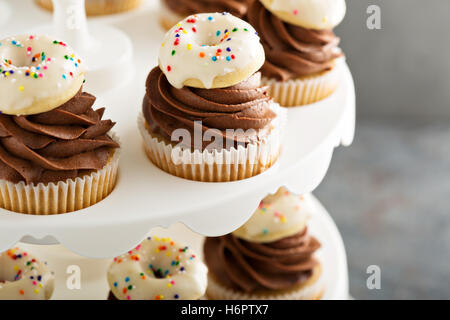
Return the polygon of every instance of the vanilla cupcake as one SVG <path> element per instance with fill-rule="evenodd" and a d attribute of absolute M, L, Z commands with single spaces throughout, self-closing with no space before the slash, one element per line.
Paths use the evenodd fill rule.
<path fill-rule="evenodd" d="M 160 9 L 159 20 L 162 27 L 166 30 L 168 30 L 185 17 L 196 13 L 213 12 L 228 12 L 237 17 L 242 18 L 246 15 L 248 7 L 252 0 L 160 0 Z"/>
<path fill-rule="evenodd" d="M 142 2 L 142 0 L 85 0 L 86 14 L 89 16 L 106 15 L 119 13 L 131 10 L 137 8 Z M 48 10 L 53 10 L 53 0 L 35 0 L 35 3 L 44 8 Z"/>
<path fill-rule="evenodd" d="M 264 62 L 264 52 L 254 29 L 247 23 L 229 14 L 223 13 L 192 15 L 178 24 L 167 33 L 159 53 L 159 65 L 150 72 L 146 84 L 146 94 L 143 101 L 143 115 L 139 119 L 139 127 L 144 140 L 145 151 L 152 162 L 165 171 L 179 177 L 198 181 L 213 182 L 232 181 L 252 177 L 266 170 L 277 161 L 280 151 L 280 133 L 284 111 L 267 95 L 267 87 L 260 86 L 260 75 L 257 71 Z"/>
<path fill-rule="evenodd" d="M 114 188 L 118 170 L 119 146 L 117 140 L 109 132 L 115 123 L 110 120 L 103 120 L 104 108 L 93 110 L 95 97 L 82 90 L 85 71 L 84 63 L 67 44 L 46 36 L 27 35 L 8 38 L 0 41 L 0 108 L 1 112 L 0 117 L 0 207 L 15 212 L 38 215 L 58 214 L 78 210 L 92 205 L 106 197 Z"/>
<path fill-rule="evenodd" d="M 53 294 L 54 288 L 54 275 L 47 267 L 46 263 L 42 262 L 31 254 L 17 247 L 16 247 L 0 254 L 0 300 L 49 300 Z"/>
<path fill-rule="evenodd" d="M 206 264 L 209 269 L 207 295 L 208 299 L 223 300 L 260 299 L 283 300 L 301 300 L 320 299 L 324 291 L 324 287 L 321 263 L 313 256 L 321 246 L 318 240 L 308 233 L 307 220 L 311 213 L 310 205 L 303 197 L 291 193 L 286 189 L 282 187 L 274 195 L 270 195 L 263 199 L 259 207 L 249 221 L 233 233 L 221 237 L 207 238 L 204 245 L 204 252 Z"/>
<path fill-rule="evenodd" d="M 320 0 L 316 1 L 298 0 L 258 0 L 253 2 L 248 10 L 247 17 L 249 23 L 253 25 L 258 32 L 266 53 L 266 61 L 262 69 L 263 83 L 270 86 L 270 95 L 282 106 L 286 107 L 304 105 L 314 103 L 327 97 L 334 92 L 338 84 L 340 65 L 343 59 L 343 54 L 338 45 L 340 40 L 331 30 L 340 23 L 344 17 L 346 9 L 345 0 Z"/>
<path fill-rule="evenodd" d="M 149 237 L 134 249 L 123 255 L 116 257 L 108 269 L 107 278 L 110 288 L 108 300 L 197 300 L 204 296 L 207 284 L 207 269 L 205 265 L 189 247 L 178 243 L 169 238 L 154 237 Z"/>

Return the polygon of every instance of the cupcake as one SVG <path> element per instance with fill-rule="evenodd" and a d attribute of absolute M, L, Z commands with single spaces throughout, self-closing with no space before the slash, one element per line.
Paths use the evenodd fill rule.
<path fill-rule="evenodd" d="M 207 294 L 208 299 L 222 300 L 272 299 L 270 300 L 300 300 L 321 299 L 324 289 L 321 263 L 313 256 L 320 247 L 319 241 L 310 234 L 307 227 L 307 220 L 311 212 L 310 205 L 302 197 L 291 193 L 286 189 L 282 187 L 274 195 L 270 195 L 263 199 L 259 207 L 249 221 L 233 233 L 220 237 L 206 238 L 204 246 L 204 252 L 206 264 L 209 270 Z"/>
<path fill-rule="evenodd" d="M 0 300 L 47 300 L 51 298 L 54 290 L 54 276 L 52 272 L 48 270 L 46 264 L 27 252 L 17 247 L 16 247 L 0 254 Z"/>
<path fill-rule="evenodd" d="M 189 247 L 181 245 L 169 238 L 149 237 L 134 249 L 123 255 L 115 258 L 108 270 L 107 275 L 108 282 L 111 290 L 107 300 L 196 300 L 202 298 L 205 292 L 207 283 L 207 268 L 197 257 L 195 253 Z"/>
<path fill-rule="evenodd" d="M 267 95 L 267 88 L 260 85 L 261 76 L 258 70 L 264 62 L 264 51 L 254 30 L 249 24 L 229 14 L 223 13 L 192 15 L 178 24 L 167 33 L 159 53 L 159 65 L 150 72 L 146 82 L 146 94 L 143 100 L 143 115 L 139 119 L 139 127 L 144 140 L 144 148 L 151 161 L 161 169 L 176 176 L 197 181 L 212 182 L 232 181 L 252 177 L 266 170 L 277 161 L 280 151 L 280 131 L 283 120 L 283 110 Z"/>
<path fill-rule="evenodd" d="M 345 14 L 346 9 L 345 0 L 320 0 L 316 1 L 296 0 L 261 0 L 252 2 L 248 10 L 247 19 L 259 33 L 266 53 L 266 60 L 262 69 L 263 83 L 270 86 L 270 95 L 282 106 L 289 107 L 310 104 L 326 98 L 335 91 L 339 80 L 339 65 L 342 64 L 343 54 L 338 46 L 340 39 L 333 33 L 332 29 L 341 22 Z"/>
<path fill-rule="evenodd" d="M 160 11 L 159 20 L 162 27 L 166 30 L 168 30 L 185 17 L 196 13 L 213 12 L 228 12 L 236 17 L 243 18 L 246 14 L 248 6 L 252 0 L 160 0 Z"/>
<path fill-rule="evenodd" d="M 141 4 L 142 0 L 85 0 L 86 14 L 89 16 L 106 15 L 119 13 L 131 10 L 137 8 Z M 34 0 L 37 5 L 48 10 L 53 10 L 53 0 Z"/>
<path fill-rule="evenodd" d="M 26 35 L 8 38 L 0 41 L 0 108 L 1 112 L 0 117 L 0 207 L 15 212 L 37 215 L 59 214 L 77 210 L 93 205 L 108 195 L 114 188 L 118 171 L 119 145 L 116 137 L 109 133 L 115 122 L 103 119 L 104 108 L 93 110 L 95 96 L 82 91 L 85 70 L 83 62 L 66 43 L 44 36 Z"/>

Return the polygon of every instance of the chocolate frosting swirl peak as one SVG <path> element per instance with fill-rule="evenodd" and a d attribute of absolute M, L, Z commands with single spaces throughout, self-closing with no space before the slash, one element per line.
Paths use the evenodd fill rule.
<path fill-rule="evenodd" d="M 261 74 L 257 72 L 247 80 L 231 87 L 216 89 L 204 89 L 185 87 L 178 89 L 171 86 L 160 69 L 156 67 L 149 74 L 146 84 L 146 94 L 143 101 L 143 114 L 151 131 L 161 135 L 170 142 L 173 131 L 177 129 L 187 129 L 193 138 L 195 129 L 194 121 L 202 121 L 202 132 L 212 129 L 230 145 L 234 146 L 239 143 L 246 144 L 260 141 L 266 136 L 270 129 L 270 123 L 277 115 L 270 109 L 271 99 L 267 94 L 267 87 L 260 87 Z M 231 133 L 226 129 L 243 129 L 242 133 L 237 132 Z M 202 148 L 206 148 L 211 142 L 204 140 Z M 185 147 L 196 147 L 193 140 L 191 145 Z"/>
<path fill-rule="evenodd" d="M 95 101 L 95 97 L 80 90 L 74 97 L 58 108 L 44 113 L 27 116 L 16 116 L 0 114 L 0 178 L 16 183 L 22 181 L 29 183 L 44 183 L 62 181 L 79 176 L 84 171 L 102 169 L 107 161 L 112 149 L 120 146 L 106 134 L 116 124 L 109 120 L 102 120 L 104 108 L 93 111 L 92 107 Z"/>
<path fill-rule="evenodd" d="M 282 81 L 315 74 L 324 71 L 331 70 L 334 66 L 333 60 L 343 55 L 341 51 L 338 47 L 340 40 L 331 30 L 314 30 L 292 25 L 284 22 L 270 12 L 258 1 L 254 1 L 250 6 L 248 10 L 247 17 L 248 21 L 258 32 L 266 54 L 266 60 L 261 70 L 264 77 L 274 78 Z"/>
<path fill-rule="evenodd" d="M 314 252 L 320 248 L 320 244 L 314 237 L 310 236 L 306 229 L 292 236 L 270 243 L 254 243 L 240 239 L 231 234 L 215 238 L 207 238 L 204 247 L 205 260 L 210 272 L 224 285 L 231 288 L 248 292 L 254 292 L 260 290 L 277 290 L 288 289 L 296 285 L 304 283 L 312 276 L 314 267 L 319 263 L 313 257 Z"/>
<path fill-rule="evenodd" d="M 241 18 L 245 16 L 249 3 L 253 0 L 194 0 L 196 1 L 188 0 L 164 0 L 165 4 L 173 11 L 182 16 L 186 16 L 197 13 L 214 12 L 228 12 L 235 16 Z"/>

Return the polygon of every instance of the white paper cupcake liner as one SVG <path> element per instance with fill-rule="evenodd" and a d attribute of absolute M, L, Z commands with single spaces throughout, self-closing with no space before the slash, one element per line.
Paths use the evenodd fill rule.
<path fill-rule="evenodd" d="M 210 275 L 208 277 L 208 286 L 206 295 L 207 299 L 214 300 L 320 300 L 323 295 L 325 288 L 323 277 L 321 273 L 321 269 L 315 272 L 320 272 L 317 279 L 313 283 L 307 284 L 300 289 L 296 289 L 281 291 L 275 291 L 272 293 L 253 293 L 239 292 L 222 285 L 218 282 Z"/>
<path fill-rule="evenodd" d="M 145 120 L 142 114 L 138 117 L 138 126 L 144 141 L 144 147 L 147 155 L 153 163 L 163 170 L 173 175 L 190 180 L 209 182 L 223 182 L 239 180 L 251 177 L 263 172 L 272 166 L 277 160 L 280 154 L 282 135 L 282 128 L 286 118 L 286 113 L 284 109 L 280 108 L 278 104 L 272 103 L 272 109 L 277 113 L 277 117 L 272 122 L 272 129 L 267 139 L 261 143 L 255 144 L 249 144 L 247 147 L 239 146 L 235 148 L 210 151 L 206 150 L 203 151 L 186 149 L 167 143 L 162 139 L 150 134 L 146 127 Z"/>
<path fill-rule="evenodd" d="M 317 75 L 293 80 L 284 81 L 279 81 L 275 79 L 262 78 L 262 85 L 266 85 L 270 86 L 269 95 L 273 97 L 281 106 L 288 107 L 300 106 L 310 104 L 324 99 L 333 93 L 337 89 L 341 67 L 341 63 L 340 59 L 336 61 L 336 65 L 332 70 L 321 73 Z"/>
<path fill-rule="evenodd" d="M 5 180 L 0 180 L 0 207 L 14 212 L 35 215 L 46 215 L 61 214 L 78 210 L 88 207 L 100 201 L 110 194 L 114 188 L 117 177 L 119 165 L 120 148 L 117 148 L 104 167 L 88 175 L 54 183 L 39 183 L 36 185 L 23 182 L 15 183 Z M 112 138 L 118 142 L 118 138 L 112 133 Z"/>

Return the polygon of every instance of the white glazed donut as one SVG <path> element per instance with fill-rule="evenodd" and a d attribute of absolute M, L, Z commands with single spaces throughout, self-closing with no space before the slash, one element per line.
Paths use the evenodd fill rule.
<path fill-rule="evenodd" d="M 5 114 L 18 115 L 34 114 L 49 111 L 63 104 L 75 95 L 81 87 L 84 80 L 84 74 L 86 70 L 82 61 L 67 44 L 48 36 L 40 35 L 21 35 L 0 40 L 0 111 Z"/>
<path fill-rule="evenodd" d="M 270 11 L 281 19 L 289 23 L 306 28 L 321 30 L 335 28 L 343 19 L 346 12 L 346 5 L 345 0 L 260 0 L 263 5 Z"/>
<path fill-rule="evenodd" d="M 171 85 L 177 88 L 187 86 L 205 88 L 218 88 L 232 86 L 246 79 L 259 69 L 263 64 L 265 59 L 264 50 L 254 29 L 251 25 L 244 21 L 227 13 L 206 13 L 189 16 L 180 22 L 167 32 L 159 51 L 159 65 Z"/>
<path fill-rule="evenodd" d="M 0 254 L 0 300 L 49 300 L 54 290 L 54 275 L 47 269 L 46 265 L 39 261 L 30 254 L 25 251 L 18 248 L 14 248 Z"/>
<path fill-rule="evenodd" d="M 107 274 L 108 282 L 115 297 L 120 300 L 174 300 L 178 299 L 189 300 L 197 299 L 203 296 L 207 285 L 207 268 L 188 247 L 179 245 L 169 238 L 149 237 L 134 249 L 123 255 L 115 258 L 110 267 Z"/>
<path fill-rule="evenodd" d="M 247 222 L 233 233 L 237 237 L 251 242 L 264 243 L 276 241 L 293 235 L 303 230 L 307 226 L 307 222 L 311 215 L 313 209 L 310 202 L 302 196 L 290 192 L 284 187 L 280 187 L 275 194 L 269 195 L 262 200 L 257 210 Z"/>

